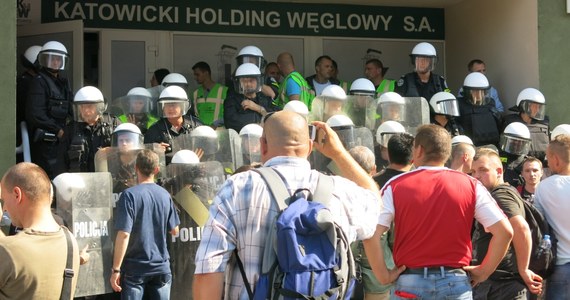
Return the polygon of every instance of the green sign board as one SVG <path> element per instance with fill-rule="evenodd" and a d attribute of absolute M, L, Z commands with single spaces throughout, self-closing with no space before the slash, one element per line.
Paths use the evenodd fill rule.
<path fill-rule="evenodd" d="M 206 32 L 278 35 L 354 37 L 441 40 L 445 39 L 444 24 L 444 10 L 437 8 L 415 8 L 401 7 L 288 3 L 249 1 L 226 1 L 130 0 L 100 0 L 96 1 L 74 0 L 42 0 L 42 22 L 46 23 L 78 19 L 83 19 L 87 28 L 103 28 Z"/>

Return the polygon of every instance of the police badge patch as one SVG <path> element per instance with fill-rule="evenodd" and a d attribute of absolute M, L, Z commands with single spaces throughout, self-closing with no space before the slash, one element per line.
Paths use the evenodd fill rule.
<path fill-rule="evenodd" d="M 405 79 L 401 78 L 397 81 L 397 86 L 403 86 L 404 82 L 404 80 Z"/>

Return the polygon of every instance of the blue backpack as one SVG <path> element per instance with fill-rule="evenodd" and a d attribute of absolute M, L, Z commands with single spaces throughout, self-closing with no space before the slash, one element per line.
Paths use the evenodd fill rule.
<path fill-rule="evenodd" d="M 255 285 L 255 291 L 252 292 L 241 263 L 238 256 L 238 262 L 250 299 L 350 299 L 355 281 L 355 270 L 353 257 L 349 242 L 344 232 L 335 221 L 333 216 L 327 206 L 332 196 L 333 181 L 331 177 L 320 174 L 316 188 L 313 194 L 307 189 L 298 189 L 294 194 L 290 195 L 280 175 L 271 168 L 262 168 L 254 170 L 263 176 L 280 211 L 267 237 L 263 258 L 261 275 Z"/>

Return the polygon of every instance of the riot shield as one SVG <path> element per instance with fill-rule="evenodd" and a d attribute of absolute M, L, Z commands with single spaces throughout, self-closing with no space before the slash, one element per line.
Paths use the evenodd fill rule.
<path fill-rule="evenodd" d="M 343 108 L 344 113 L 352 120 L 355 126 L 360 127 L 365 127 L 371 130 L 375 129 L 377 118 L 379 118 L 376 113 L 377 99 L 370 96 L 364 95 L 349 95 Z"/>
<path fill-rule="evenodd" d="M 76 298 L 113 292 L 109 282 L 113 259 L 113 245 L 112 234 L 113 228 L 111 219 L 112 215 L 111 200 L 112 196 L 111 185 L 112 179 L 109 172 L 96 172 L 94 173 L 62 173 L 53 180 L 57 205 L 57 212 L 62 218 L 76 238 L 80 250 L 88 245 L 89 261 L 85 264 L 80 266 L 75 294 Z"/>
<path fill-rule="evenodd" d="M 408 133 L 415 135 L 417 128 L 422 125 L 429 124 L 430 122 L 430 115 L 429 104 L 424 97 L 404 97 L 405 103 L 403 106 L 390 103 L 383 105 L 379 103 L 377 107 L 377 112 L 380 117 L 379 122 L 375 125 L 379 126 L 382 122 L 391 120 L 392 121 L 397 121 L 403 125 Z"/>
<path fill-rule="evenodd" d="M 95 155 L 95 172 L 110 172 L 112 177 L 112 190 L 114 195 L 113 208 L 118 199 L 118 195 L 124 190 L 137 184 L 135 166 L 136 157 L 141 149 L 126 150 L 121 150 L 116 147 L 108 147 L 99 150 Z M 157 144 L 145 144 L 143 148 L 152 150 L 158 154 L 159 158 L 159 173 L 154 177 L 157 179 L 162 178 L 165 173 L 165 157 L 163 148 Z"/>
<path fill-rule="evenodd" d="M 171 293 L 171 299 L 188 299 L 192 291 L 192 283 L 195 267 L 194 260 L 201 238 L 202 229 L 208 218 L 208 211 L 216 193 L 225 180 L 224 168 L 220 162 L 214 161 L 209 161 L 196 164 L 171 164 L 167 166 L 168 179 L 164 181 L 164 186 L 171 194 L 179 211 L 180 221 L 179 234 L 168 239 L 171 259 L 172 282 Z"/>
<path fill-rule="evenodd" d="M 309 114 L 309 121 L 319 121 L 326 122 L 331 116 L 339 114 L 345 114 L 344 110 L 344 106 L 347 104 L 346 100 L 342 100 L 335 98 L 324 96 L 318 96 L 313 100 L 311 110 Z"/>
<path fill-rule="evenodd" d="M 151 114 L 152 114 L 156 116 L 162 116 L 162 111 L 158 111 L 158 100 L 162 91 L 163 91 L 165 87 L 161 85 L 156 85 L 158 86 L 152 87 L 147 89 L 151 95 L 150 108 Z"/>
<path fill-rule="evenodd" d="M 230 130 L 237 134 L 234 130 L 228 129 L 221 127 L 216 128 L 216 133 L 218 137 L 218 150 L 213 157 L 207 156 L 206 155 L 202 161 L 217 161 L 221 163 L 224 168 L 225 174 L 230 175 L 234 173 L 235 167 L 232 161 L 232 148 L 230 136 Z"/>
<path fill-rule="evenodd" d="M 357 146 L 363 146 L 368 148 L 374 152 L 374 137 L 372 133 L 369 129 L 364 127 L 344 126 L 337 128 L 332 128 L 337 134 L 346 150 L 349 150 Z M 312 168 L 328 174 L 340 174 L 340 171 L 332 161 L 316 150 L 313 150 L 309 158 Z"/>

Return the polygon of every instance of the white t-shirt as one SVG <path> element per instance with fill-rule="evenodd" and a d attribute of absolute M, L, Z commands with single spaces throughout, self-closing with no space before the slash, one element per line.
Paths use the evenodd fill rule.
<path fill-rule="evenodd" d="M 321 95 L 322 91 L 328 86 L 332 84 L 331 83 L 330 80 L 323 84 L 319 83 L 315 80 L 313 78 L 313 85 L 315 89 L 316 96 L 317 96 Z"/>

